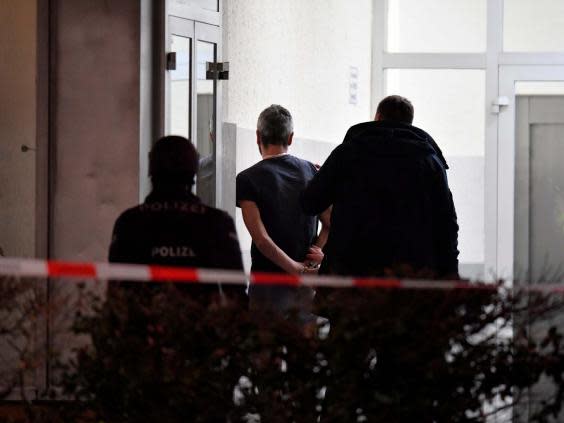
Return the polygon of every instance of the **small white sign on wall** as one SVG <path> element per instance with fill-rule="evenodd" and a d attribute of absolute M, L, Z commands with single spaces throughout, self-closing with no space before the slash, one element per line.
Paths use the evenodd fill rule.
<path fill-rule="evenodd" d="M 350 66 L 349 69 L 349 104 L 354 105 L 358 105 L 358 85 L 359 71 L 358 67 Z"/>

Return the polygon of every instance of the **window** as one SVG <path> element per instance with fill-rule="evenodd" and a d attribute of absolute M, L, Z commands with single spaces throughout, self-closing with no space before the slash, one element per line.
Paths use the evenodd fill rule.
<path fill-rule="evenodd" d="M 389 0 L 388 5 L 388 52 L 432 52 L 436 53 L 445 52 L 481 52 L 486 50 L 486 0 Z"/>
<path fill-rule="evenodd" d="M 171 72 L 170 107 L 170 133 L 190 138 L 190 76 L 191 72 L 190 51 L 190 47 L 191 39 L 189 38 L 176 35 L 172 35 L 172 40 L 171 51 L 176 53 L 176 69 Z"/>
<path fill-rule="evenodd" d="M 411 99 L 415 109 L 414 125 L 427 131 L 435 140 L 442 150 L 451 168 L 448 172 L 449 184 L 452 191 L 460 225 L 459 237 L 460 263 L 468 265 L 482 265 L 484 261 L 484 201 L 485 194 L 484 177 L 485 153 L 485 72 L 481 70 L 423 69 L 393 69 L 387 71 L 387 94 L 398 94 Z"/>
<path fill-rule="evenodd" d="M 539 52 L 564 51 L 564 0 L 505 0 L 504 5 L 504 50 L 514 52 Z"/>

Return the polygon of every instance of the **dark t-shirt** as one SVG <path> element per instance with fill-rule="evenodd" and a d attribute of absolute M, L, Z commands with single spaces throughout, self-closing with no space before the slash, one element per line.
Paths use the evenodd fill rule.
<path fill-rule="evenodd" d="M 239 174 L 236 181 L 236 191 L 237 207 L 244 200 L 255 202 L 260 212 L 262 220 L 269 235 L 275 244 L 285 252 L 292 259 L 300 262 L 304 260 L 315 234 L 316 226 L 316 218 L 304 214 L 299 202 L 300 195 L 316 172 L 315 166 L 309 162 L 290 155 L 285 155 L 265 159 Z M 282 272 L 284 271 L 262 255 L 254 243 L 251 245 L 252 271 L 267 272 Z"/>

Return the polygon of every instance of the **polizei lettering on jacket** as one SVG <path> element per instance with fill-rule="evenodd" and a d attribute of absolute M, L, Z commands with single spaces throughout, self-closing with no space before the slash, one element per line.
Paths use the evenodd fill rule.
<path fill-rule="evenodd" d="M 175 258 L 179 257 L 188 258 L 196 257 L 196 255 L 190 247 L 186 246 L 154 246 L 151 251 L 151 257 L 170 258 Z"/>
<path fill-rule="evenodd" d="M 158 202 L 154 202 L 142 204 L 139 209 L 143 212 L 151 212 L 178 211 L 187 213 L 202 214 L 206 214 L 206 207 L 201 204 L 196 204 L 188 202 L 180 201 L 160 201 Z"/>

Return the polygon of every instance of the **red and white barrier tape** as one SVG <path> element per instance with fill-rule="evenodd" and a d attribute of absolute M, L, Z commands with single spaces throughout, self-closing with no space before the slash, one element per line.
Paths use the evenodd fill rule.
<path fill-rule="evenodd" d="M 281 274 L 255 273 L 248 275 L 240 271 L 159 266 L 147 265 L 97 263 L 87 263 L 11 258 L 0 258 L 0 276 L 8 276 L 22 278 L 57 278 L 103 280 L 125 280 L 135 282 L 170 282 L 216 284 L 246 285 L 248 280 L 252 284 L 324 287 L 339 288 L 381 288 L 404 289 L 443 290 L 495 290 L 499 287 L 494 284 L 478 284 L 462 281 L 412 280 L 408 279 L 342 277 L 334 276 L 296 275 Z M 518 288 L 526 291 L 560 293 L 564 293 L 564 284 L 533 284 Z"/>

